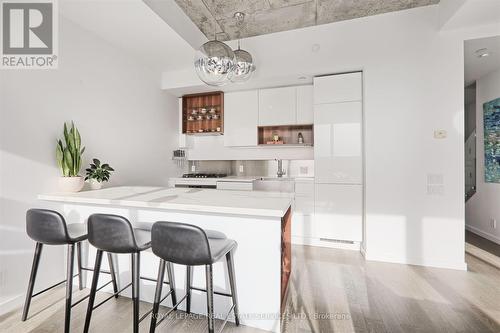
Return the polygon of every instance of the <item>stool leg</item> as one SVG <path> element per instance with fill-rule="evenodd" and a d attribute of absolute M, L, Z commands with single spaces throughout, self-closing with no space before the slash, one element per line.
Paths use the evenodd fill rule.
<path fill-rule="evenodd" d="M 231 251 L 226 254 L 226 259 L 227 265 L 230 284 L 232 299 L 234 306 L 234 310 L 235 322 L 236 326 L 239 326 L 239 312 L 238 303 L 237 292 L 234 267 L 233 253 Z"/>
<path fill-rule="evenodd" d="M 206 279 L 207 301 L 207 305 L 208 325 L 208 329 L 209 333 L 213 333 L 214 331 L 214 315 L 213 294 L 214 296 L 213 290 L 213 269 L 212 265 L 206 265 Z"/>
<path fill-rule="evenodd" d="M 186 313 L 190 314 L 191 304 L 191 292 L 192 274 L 192 266 L 186 266 Z"/>
<path fill-rule="evenodd" d="M 91 318 L 92 313 L 95 299 L 100 270 L 101 266 L 103 251 L 101 250 L 97 250 L 94 268 L 93 272 L 93 276 L 89 298 L 86 316 L 84 328 L 84 333 L 87 333 L 89 330 Z"/>
<path fill-rule="evenodd" d="M 165 270 L 165 260 L 161 259 L 160 259 L 157 281 L 154 299 L 153 307 L 151 316 L 150 333 L 154 333 L 155 331 L 158 313 L 161 297 L 163 282 Z"/>
<path fill-rule="evenodd" d="M 118 293 L 117 295 L 118 289 L 117 281 L 116 278 L 116 274 L 113 259 L 112 254 L 108 252 L 107 254 L 108 264 L 110 269 L 110 273 L 112 281 L 113 289 L 115 294 L 115 298 L 118 298 Z"/>
<path fill-rule="evenodd" d="M 77 262 L 78 270 L 79 286 L 79 290 L 83 290 L 84 286 L 84 284 L 82 271 L 82 246 L 81 242 L 79 242 L 76 244 L 77 248 Z"/>
<path fill-rule="evenodd" d="M 166 264 L 167 268 L 167 272 L 168 278 L 171 294 L 171 300 L 173 305 L 175 305 L 177 302 L 175 283 L 175 279 L 174 274 L 173 265 L 170 261 Z"/>
<path fill-rule="evenodd" d="M 65 326 L 64 332 L 69 333 L 70 329 L 71 311 L 72 300 L 73 282 L 74 259 L 75 253 L 75 244 L 68 244 L 67 257 L 67 263 L 66 286 L 66 290 L 65 313 Z"/>
<path fill-rule="evenodd" d="M 138 252 L 132 254 L 132 289 L 133 311 L 133 333 L 139 333 L 139 294 L 140 272 L 140 253 Z"/>
<path fill-rule="evenodd" d="M 24 305 L 22 317 L 22 321 L 26 321 L 28 314 L 31 301 L 35 282 L 39 264 L 42 251 L 43 245 L 42 243 L 37 242 L 35 247 L 35 251 L 33 259 L 32 267 L 30 275 L 26 297 Z"/>

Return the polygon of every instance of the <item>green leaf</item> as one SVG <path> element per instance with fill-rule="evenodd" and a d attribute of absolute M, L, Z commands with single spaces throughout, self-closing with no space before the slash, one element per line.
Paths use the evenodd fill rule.
<path fill-rule="evenodd" d="M 75 142 L 77 150 L 80 150 L 81 144 L 81 136 L 77 128 L 74 129 Z"/>
<path fill-rule="evenodd" d="M 97 167 L 101 166 L 100 165 L 100 160 L 95 158 L 94 157 L 93 162 L 96 166 Z"/>
<path fill-rule="evenodd" d="M 62 144 L 60 140 L 59 141 L 56 147 L 56 159 L 58 167 L 62 170 L 63 162 L 63 153 Z"/>
<path fill-rule="evenodd" d="M 73 173 L 74 163 L 73 158 L 68 148 L 65 148 L 64 153 L 64 162 L 67 168 L 68 168 L 71 175 L 75 175 Z"/>
<path fill-rule="evenodd" d="M 63 133 L 66 144 L 67 145 L 68 145 L 68 141 L 69 135 L 66 123 L 65 121 L 64 125 L 64 129 Z"/>
<path fill-rule="evenodd" d="M 85 146 L 81 149 L 80 154 L 80 155 L 84 155 L 83 154 L 85 150 Z"/>

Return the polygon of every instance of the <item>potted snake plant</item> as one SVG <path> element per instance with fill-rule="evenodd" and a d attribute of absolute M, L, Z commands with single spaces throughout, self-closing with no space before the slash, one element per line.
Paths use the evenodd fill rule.
<path fill-rule="evenodd" d="M 85 149 L 85 147 L 81 147 L 81 137 L 78 130 L 72 122 L 71 127 L 68 131 L 68 126 L 64 123 L 63 137 L 64 143 L 60 138 L 57 142 L 56 149 L 56 161 L 61 171 L 62 175 L 59 179 L 59 187 L 62 192 L 78 192 L 84 187 L 84 178 L 78 174 L 81 168 L 81 159 Z"/>
<path fill-rule="evenodd" d="M 89 182 L 91 189 L 96 190 L 102 188 L 103 182 L 109 181 L 111 174 L 114 170 L 110 165 L 106 163 L 102 164 L 99 159 L 94 158 L 92 163 L 91 163 L 89 168 L 86 169 L 86 175 L 85 179 Z"/>

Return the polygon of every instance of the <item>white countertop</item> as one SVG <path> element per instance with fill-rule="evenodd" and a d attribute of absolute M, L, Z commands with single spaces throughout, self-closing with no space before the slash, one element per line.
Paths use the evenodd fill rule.
<path fill-rule="evenodd" d="M 173 177 L 168 179 L 171 181 L 201 181 L 199 182 L 207 181 L 216 183 L 217 182 L 252 182 L 261 178 L 256 176 L 251 177 L 251 176 L 246 177 L 232 176 L 226 176 L 228 177 L 214 178 L 194 178 Z"/>
<path fill-rule="evenodd" d="M 251 191 L 225 191 L 210 189 L 173 188 L 159 187 L 132 186 L 124 186 L 120 187 L 113 187 L 100 190 L 86 191 L 75 193 L 62 193 L 42 194 L 37 197 L 41 200 L 71 203 L 105 205 L 185 211 L 196 213 L 212 213 L 272 217 L 283 217 L 291 205 L 292 197 L 290 193 L 286 193 Z"/>

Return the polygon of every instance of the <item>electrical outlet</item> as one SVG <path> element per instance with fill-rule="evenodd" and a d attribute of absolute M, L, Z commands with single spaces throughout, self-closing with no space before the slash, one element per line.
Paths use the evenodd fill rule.
<path fill-rule="evenodd" d="M 239 166 L 239 172 L 242 173 L 244 172 L 244 165 L 242 164 L 240 165 Z"/>
<path fill-rule="evenodd" d="M 196 172 L 196 166 L 193 164 L 191 167 L 191 172 Z"/>

